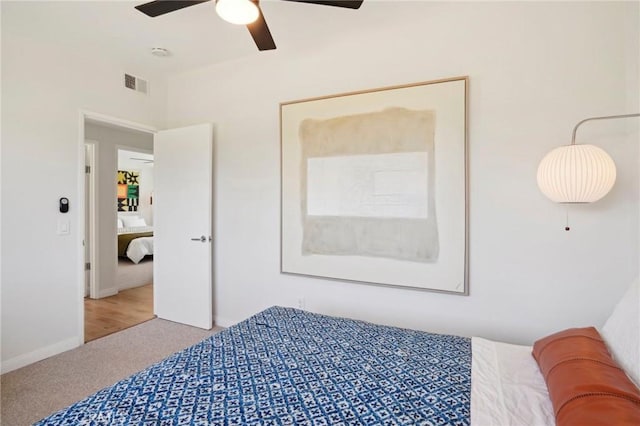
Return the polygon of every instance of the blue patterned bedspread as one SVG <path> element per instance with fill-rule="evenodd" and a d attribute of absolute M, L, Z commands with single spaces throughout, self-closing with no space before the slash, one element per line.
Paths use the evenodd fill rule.
<path fill-rule="evenodd" d="M 37 425 L 392 425 L 468 425 L 470 421 L 471 344 L 468 338 L 433 334 L 314 314 L 290 308 L 272 307 L 169 357 L 154 365 L 40 421 Z"/>

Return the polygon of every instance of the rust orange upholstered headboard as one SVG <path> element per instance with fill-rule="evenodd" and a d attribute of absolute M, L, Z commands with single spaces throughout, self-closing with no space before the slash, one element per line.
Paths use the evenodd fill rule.
<path fill-rule="evenodd" d="M 597 425 L 634 426 L 640 425 L 640 391 L 631 381 L 626 374 L 610 355 L 601 336 L 594 327 L 569 329 L 538 340 L 533 346 L 533 354 L 544 377 L 554 409 L 557 426 L 593 426 Z"/>

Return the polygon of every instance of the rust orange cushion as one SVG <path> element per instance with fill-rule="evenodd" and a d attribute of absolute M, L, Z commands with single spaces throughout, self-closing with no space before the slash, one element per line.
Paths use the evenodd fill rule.
<path fill-rule="evenodd" d="M 633 425 L 640 426 L 640 391 L 630 380 L 625 373 L 612 358 L 602 338 L 594 327 L 569 329 L 546 337 L 534 343 L 533 354 L 544 377 L 554 409 L 557 426 Z"/>

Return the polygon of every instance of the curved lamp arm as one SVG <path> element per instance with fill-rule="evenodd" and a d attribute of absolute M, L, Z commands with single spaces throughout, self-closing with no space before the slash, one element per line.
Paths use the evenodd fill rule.
<path fill-rule="evenodd" d="M 539 165 L 537 175 L 538 186 L 544 194 L 554 202 L 563 203 L 587 203 L 597 201 L 606 195 L 614 185 L 616 177 L 616 169 L 615 164 L 609 155 L 603 150 L 593 145 L 585 144 L 576 144 L 575 139 L 577 130 L 580 125 L 588 121 L 598 120 L 640 117 L 640 112 L 631 114 L 617 115 L 587 118 L 577 123 L 573 130 L 572 140 L 570 145 L 561 146 L 549 152 L 542 160 Z"/>
<path fill-rule="evenodd" d="M 640 113 L 635 113 L 633 114 L 615 115 L 609 116 L 593 117 L 585 119 L 577 123 L 573 130 L 572 137 L 571 145 L 575 145 L 575 139 L 577 130 L 580 125 L 588 121 L 608 119 L 630 118 L 633 117 L 640 117 Z"/>

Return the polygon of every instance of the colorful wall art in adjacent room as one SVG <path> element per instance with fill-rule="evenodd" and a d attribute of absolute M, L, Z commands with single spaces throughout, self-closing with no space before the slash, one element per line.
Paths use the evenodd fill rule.
<path fill-rule="evenodd" d="M 117 177 L 117 209 L 119 212 L 138 211 L 139 201 L 139 186 L 140 174 L 139 172 L 118 170 Z"/>

